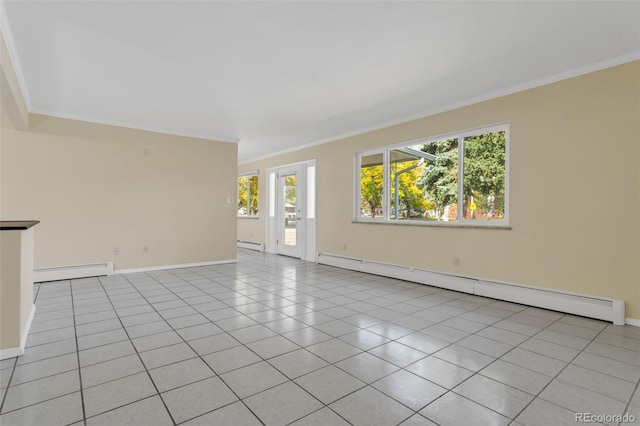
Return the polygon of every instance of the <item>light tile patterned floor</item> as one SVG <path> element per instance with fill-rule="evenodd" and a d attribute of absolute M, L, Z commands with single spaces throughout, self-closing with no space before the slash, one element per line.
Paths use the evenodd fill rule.
<path fill-rule="evenodd" d="M 36 284 L 37 311 L 24 356 L 0 361 L 1 426 L 20 425 L 277 425 L 480 425 L 484 424 L 545 425 L 575 424 L 575 413 L 619 415 L 629 413 L 640 419 L 640 328 L 615 326 L 602 322 L 282 257 L 240 250 L 238 264 L 223 265 Z"/>

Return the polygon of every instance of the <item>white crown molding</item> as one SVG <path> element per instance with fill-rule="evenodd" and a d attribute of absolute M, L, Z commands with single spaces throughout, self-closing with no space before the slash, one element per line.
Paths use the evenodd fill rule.
<path fill-rule="evenodd" d="M 155 126 L 151 127 L 139 126 L 135 126 L 129 123 L 120 122 L 116 120 L 102 120 L 76 114 L 68 113 L 62 113 L 39 108 L 30 108 L 30 113 L 65 119 L 75 120 L 89 123 L 112 126 L 129 129 L 176 136 L 193 138 L 216 142 L 237 144 L 240 143 L 240 139 L 222 138 L 215 138 L 209 135 L 185 132 L 177 132 Z"/>
<path fill-rule="evenodd" d="M 406 116 L 347 132 L 264 155 L 253 157 L 239 161 L 239 166 L 324 144 L 419 119 L 507 95 L 593 72 L 640 59 L 640 51 L 624 55 L 585 66 L 490 93 Z M 240 143 L 241 139 L 237 138 L 219 137 L 197 133 L 172 131 L 160 126 L 136 126 L 130 123 L 125 123 L 114 120 L 107 120 L 79 115 L 48 110 L 34 107 L 30 95 L 9 22 L 3 7 L 4 1 L 0 0 L 0 30 L 4 36 L 6 42 L 9 55 L 12 61 L 20 88 L 29 112 L 56 117 L 139 130 L 227 143 Z"/>
<path fill-rule="evenodd" d="M 401 124 L 464 107 L 542 86 L 620 65 L 640 59 L 640 51 L 617 57 L 571 70 L 504 89 L 443 106 L 382 123 L 378 125 L 371 126 L 305 144 L 295 147 L 241 161 L 238 165 L 243 165 L 324 144 Z"/>

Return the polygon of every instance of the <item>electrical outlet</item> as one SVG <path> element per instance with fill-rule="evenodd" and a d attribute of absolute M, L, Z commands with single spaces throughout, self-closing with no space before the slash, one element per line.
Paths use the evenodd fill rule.
<path fill-rule="evenodd" d="M 149 247 L 147 246 L 143 246 L 143 253 L 149 253 Z"/>
<path fill-rule="evenodd" d="M 120 249 L 119 247 L 115 247 L 113 250 L 113 254 L 116 255 L 120 255 Z"/>
<path fill-rule="evenodd" d="M 150 156 L 150 150 L 148 148 L 144 148 L 143 153 L 144 156 L 146 157 Z"/>
<path fill-rule="evenodd" d="M 346 251 L 347 251 L 347 245 L 345 242 L 343 245 L 343 250 Z"/>
<path fill-rule="evenodd" d="M 453 262 L 454 267 L 460 267 L 460 257 L 454 257 Z"/>

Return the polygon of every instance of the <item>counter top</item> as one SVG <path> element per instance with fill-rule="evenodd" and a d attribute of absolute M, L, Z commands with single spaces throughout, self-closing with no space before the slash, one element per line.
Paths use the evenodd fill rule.
<path fill-rule="evenodd" d="M 40 220 L 24 220 L 22 221 L 0 221 L 0 231 L 9 230 L 26 230 L 40 223 Z"/>

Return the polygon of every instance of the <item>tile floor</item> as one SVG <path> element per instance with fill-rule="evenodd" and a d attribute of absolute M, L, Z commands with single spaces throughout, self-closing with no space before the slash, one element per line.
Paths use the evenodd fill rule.
<path fill-rule="evenodd" d="M 575 413 L 640 416 L 640 328 L 616 326 L 607 323 L 381 277 L 275 256 L 240 250 L 238 264 L 193 268 L 36 284 L 37 311 L 24 356 L 0 361 L 1 393 L 0 422 L 2 426 L 19 425 L 286 425 L 483 425 L 575 425 Z"/>

